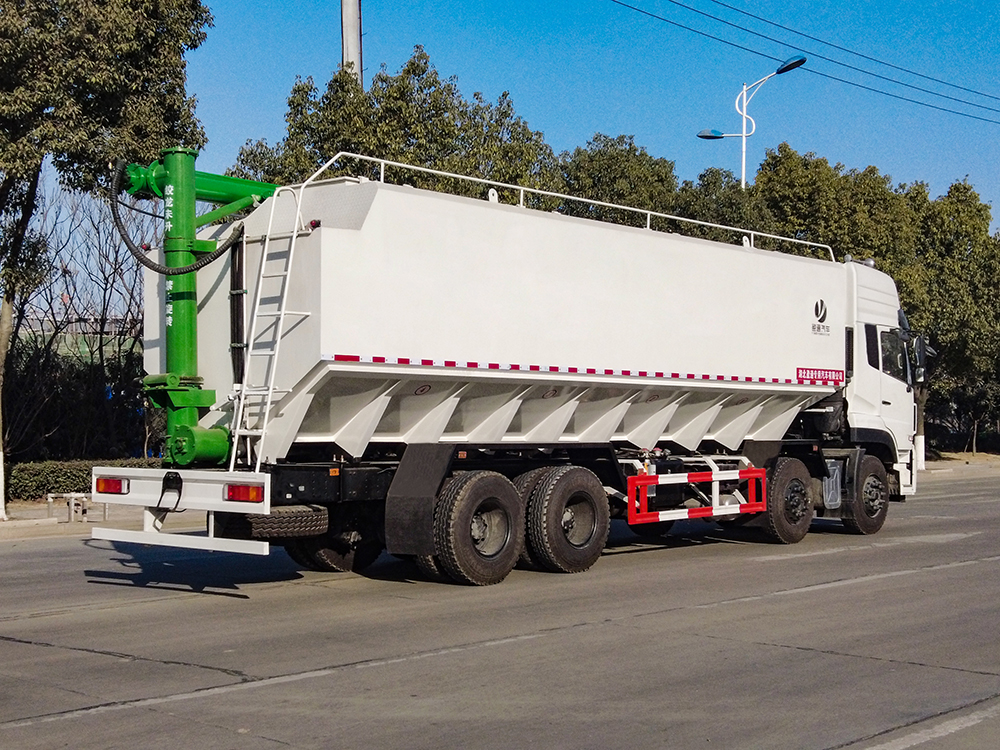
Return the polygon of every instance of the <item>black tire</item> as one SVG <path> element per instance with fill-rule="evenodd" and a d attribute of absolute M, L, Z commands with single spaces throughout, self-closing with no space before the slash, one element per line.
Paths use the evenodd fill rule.
<path fill-rule="evenodd" d="M 648 523 L 628 524 L 630 530 L 636 535 L 644 539 L 657 540 L 668 535 L 675 522 L 671 521 L 661 521 Z"/>
<path fill-rule="evenodd" d="M 327 531 L 329 523 L 328 508 L 321 506 L 301 506 L 272 506 L 270 515 L 251 517 L 253 527 L 252 538 L 273 539 L 303 537 L 322 534 Z"/>
<path fill-rule="evenodd" d="M 443 568 L 437 556 L 420 555 L 416 555 L 413 559 L 420 573 L 429 581 L 437 583 L 442 583 L 453 582 L 453 580 Z"/>
<path fill-rule="evenodd" d="M 298 566 L 307 570 L 318 571 L 323 570 L 313 562 L 310 556 L 302 547 L 301 540 L 295 539 L 293 540 L 288 540 L 283 543 L 283 547 L 288 555 Z"/>
<path fill-rule="evenodd" d="M 431 582 L 438 583 L 453 583 L 454 581 L 441 565 L 440 560 L 436 555 L 413 555 L 412 559 L 422 576 Z M 441 497 L 455 481 L 464 475 L 460 474 L 456 476 L 446 479 L 438 496 Z"/>
<path fill-rule="evenodd" d="M 329 527 L 329 516 L 327 507 L 315 505 L 272 506 L 269 515 L 257 514 L 241 514 L 218 511 L 215 515 L 216 535 L 227 538 L 242 539 L 280 540 L 299 538 L 323 534 Z"/>
<path fill-rule="evenodd" d="M 880 460 L 873 456 L 867 455 L 862 459 L 860 480 L 857 489 L 858 497 L 845 504 L 842 517 L 842 524 L 853 533 L 867 535 L 876 533 L 882 528 L 887 515 L 889 503 L 889 493 L 886 469 Z"/>
<path fill-rule="evenodd" d="M 527 511 L 527 526 L 530 545 L 544 567 L 549 571 L 571 573 L 582 572 L 590 568 L 600 556 L 606 544 L 610 523 L 610 512 L 606 493 L 600 480 L 590 471 L 581 467 L 566 466 L 552 473 L 537 487 L 531 498 Z"/>
<path fill-rule="evenodd" d="M 522 500 L 523 507 L 527 508 L 531 501 L 532 494 L 548 476 L 563 467 L 553 466 L 548 466 L 535 469 L 522 474 L 515 478 L 514 485 Z M 540 570 L 545 569 L 539 558 L 535 553 L 529 541 L 526 528 L 525 541 L 518 559 L 518 567 L 530 570 Z"/>
<path fill-rule="evenodd" d="M 503 580 L 515 566 L 524 543 L 524 507 L 520 497 L 510 480 L 496 472 L 472 471 L 459 475 L 447 485 L 439 497 L 434 513 L 434 538 L 438 561 L 442 569 L 456 581 L 480 586 L 496 584 Z"/>
<path fill-rule="evenodd" d="M 296 549 L 301 551 L 315 567 L 316 570 L 335 572 L 362 572 L 377 560 L 384 548 L 382 542 L 372 534 L 360 535 L 356 532 L 329 533 L 297 541 Z"/>
<path fill-rule="evenodd" d="M 763 515 L 762 529 L 768 537 L 785 544 L 792 544 L 801 541 L 808 531 L 814 514 L 810 489 L 811 485 L 811 477 L 804 463 L 796 458 L 780 457 L 768 472 L 767 508 Z"/>

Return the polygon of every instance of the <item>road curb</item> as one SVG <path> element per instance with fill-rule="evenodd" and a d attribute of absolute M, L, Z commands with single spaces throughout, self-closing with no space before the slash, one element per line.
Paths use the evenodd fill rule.
<path fill-rule="evenodd" d="M 59 519 L 54 517 L 50 518 L 31 519 L 12 519 L 0 522 L 0 530 L 7 528 L 12 528 L 10 529 L 33 526 L 52 525 L 59 523 Z"/>
<path fill-rule="evenodd" d="M 0 540 L 7 541 L 40 536 L 57 535 L 62 535 L 59 519 L 46 517 L 35 519 L 14 519 L 0 522 Z"/>

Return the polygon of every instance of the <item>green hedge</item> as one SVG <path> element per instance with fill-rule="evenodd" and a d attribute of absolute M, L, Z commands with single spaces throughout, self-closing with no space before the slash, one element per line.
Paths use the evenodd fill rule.
<path fill-rule="evenodd" d="M 161 465 L 160 459 L 118 459 L 120 460 L 94 461 L 81 460 L 69 461 L 50 461 L 18 464 L 8 467 L 6 484 L 8 501 L 42 501 L 48 493 L 90 492 L 92 467 L 97 466 L 157 467 Z"/>

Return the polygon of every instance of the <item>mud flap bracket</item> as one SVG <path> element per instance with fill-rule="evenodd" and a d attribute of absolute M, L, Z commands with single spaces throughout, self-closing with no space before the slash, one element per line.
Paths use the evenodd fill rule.
<path fill-rule="evenodd" d="M 386 548 L 391 554 L 434 555 L 433 518 L 437 495 L 444 480 L 450 470 L 455 451 L 454 446 L 437 444 L 412 444 L 407 446 L 388 490 L 385 511 L 385 534 Z"/>

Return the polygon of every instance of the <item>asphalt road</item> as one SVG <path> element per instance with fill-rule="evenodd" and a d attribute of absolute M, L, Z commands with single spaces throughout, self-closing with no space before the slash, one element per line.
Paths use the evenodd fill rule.
<path fill-rule="evenodd" d="M 845 535 L 838 522 L 817 522 L 803 543 L 786 547 L 757 541 L 746 531 L 726 531 L 702 522 L 682 526 L 662 545 L 642 543 L 616 523 L 608 551 L 589 573 L 570 576 L 516 571 L 498 587 L 474 588 L 423 582 L 410 565 L 385 556 L 364 576 L 300 572 L 280 550 L 265 558 L 132 547 L 64 538 L 0 541 L 0 748 L 25 748 L 616 748 L 853 748 L 874 750 L 990 748 L 1000 746 L 1000 471 L 955 471 L 924 477 L 918 498 L 892 506 L 885 529 L 873 538 Z"/>

